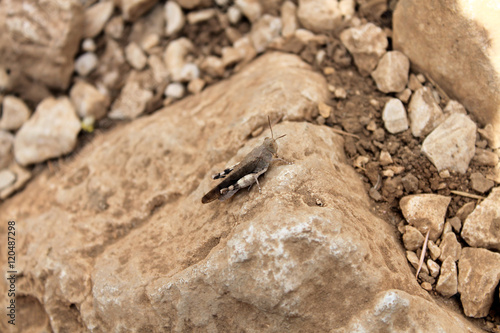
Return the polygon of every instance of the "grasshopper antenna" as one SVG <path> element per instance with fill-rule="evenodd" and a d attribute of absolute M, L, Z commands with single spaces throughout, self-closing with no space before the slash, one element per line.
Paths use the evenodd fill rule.
<path fill-rule="evenodd" d="M 273 141 L 274 139 L 273 132 L 270 120 L 270 116 L 268 114 L 268 123 L 271 131 L 272 137 Z"/>

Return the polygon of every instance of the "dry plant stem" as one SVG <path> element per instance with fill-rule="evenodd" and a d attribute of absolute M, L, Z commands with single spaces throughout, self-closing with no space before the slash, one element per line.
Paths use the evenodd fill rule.
<path fill-rule="evenodd" d="M 475 199 L 483 200 L 486 198 L 478 195 L 472 194 L 465 192 L 453 190 L 452 189 L 451 193 L 458 195 Z"/>
<path fill-rule="evenodd" d="M 426 251 L 427 247 L 428 240 L 430 231 L 430 229 L 429 229 L 426 234 L 426 236 L 423 245 L 422 252 L 420 257 L 419 264 L 416 274 L 416 278 L 418 278 L 418 276 L 423 264 Z"/>
<path fill-rule="evenodd" d="M 360 139 L 359 136 L 337 129 L 333 128 L 331 128 L 332 131 L 338 134 L 349 136 L 356 138 L 359 140 Z"/>

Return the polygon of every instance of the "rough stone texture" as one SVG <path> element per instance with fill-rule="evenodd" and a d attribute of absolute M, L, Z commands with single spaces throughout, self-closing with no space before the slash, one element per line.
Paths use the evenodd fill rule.
<path fill-rule="evenodd" d="M 473 160 L 477 162 L 477 163 L 481 165 L 492 166 L 496 166 L 499 162 L 499 156 L 493 152 L 483 149 L 476 147 L 476 151 Z"/>
<path fill-rule="evenodd" d="M 0 220 L 5 221 L 8 216 L 18 216 L 20 271 L 17 287 L 26 302 L 24 313 L 42 323 L 50 322 L 49 330 L 73 332 L 81 331 L 110 332 L 123 330 L 157 332 L 215 331 L 338 332 L 352 331 L 350 327 L 386 327 L 389 332 L 405 330 L 429 331 L 430 327 L 450 327 L 457 332 L 480 331 L 451 311 L 440 308 L 421 288 L 413 277 L 391 226 L 373 215 L 361 179 L 345 161 L 343 139 L 327 127 L 313 125 L 303 121 L 311 108 L 328 98 L 327 82 L 294 55 L 265 54 L 233 77 L 154 114 L 116 128 L 98 137 L 92 146 L 87 146 L 54 177 L 43 171 L 22 193 L 1 205 Z M 267 114 L 273 119 L 284 118 L 273 127 L 274 135 L 289 134 L 279 141 L 279 153 L 293 165 L 274 163 L 261 179 L 262 194 L 256 188 L 238 193 L 232 200 L 202 205 L 200 199 L 214 184 L 211 174 L 240 159 L 268 135 Z M 0 279 L 0 303 L 5 304 L 6 290 L 5 279 Z M 259 127 L 266 128 L 259 137 L 247 139 Z M 0 267 L 6 268 L 6 256 L 0 256 Z M 21 325 L 28 322 L 20 313 L 18 320 Z M 5 238 L 5 228 L 0 228 L 1 237 Z M 318 198 L 325 205 L 317 206 Z"/>
<path fill-rule="evenodd" d="M 490 190 L 494 185 L 494 181 L 486 178 L 482 173 L 476 172 L 471 174 L 470 178 L 471 184 L 472 189 L 478 192 L 483 193 L 484 193 Z"/>
<path fill-rule="evenodd" d="M 403 242 L 406 249 L 410 251 L 415 251 L 420 248 L 422 247 L 424 240 L 424 236 L 415 228 L 411 226 L 406 226 L 405 228 L 405 232 L 403 236 Z"/>
<path fill-rule="evenodd" d="M 356 65 L 361 75 L 367 76 L 374 70 L 378 63 L 380 58 L 386 51 L 388 44 L 387 38 L 383 30 L 372 23 L 367 23 L 359 27 L 355 27 L 347 29 L 341 32 L 340 39 L 345 46 L 353 56 Z"/>
<path fill-rule="evenodd" d="M 37 107 L 33 115 L 21 128 L 16 135 L 14 143 L 14 154 L 17 162 L 24 166 L 30 164 L 44 161 L 50 158 L 61 156 L 72 151 L 76 144 L 77 136 L 81 128 L 80 123 L 73 106 L 67 97 L 62 97 L 58 99 L 50 97 L 41 102 Z"/>
<path fill-rule="evenodd" d="M 92 117 L 97 120 L 103 118 L 106 114 L 109 104 L 109 99 L 99 91 L 92 85 L 83 81 L 77 81 L 72 87 L 70 91 L 70 97 L 72 102 L 76 109 L 77 114 L 82 118 L 88 117 Z"/>
<path fill-rule="evenodd" d="M 489 196 L 477 206 L 474 210 L 465 220 L 462 230 L 461 236 L 470 246 L 477 247 L 482 247 L 495 250 L 500 251 L 500 187 L 496 187 L 491 192 Z"/>
<path fill-rule="evenodd" d="M 500 254 L 489 251 L 485 249 L 477 248 L 473 248 L 465 247 L 462 252 L 458 267 L 459 271 L 458 281 L 458 291 L 461 295 L 461 301 L 466 315 L 472 317 L 478 318 L 487 316 L 494 297 L 494 293 L 500 279 Z"/>
<path fill-rule="evenodd" d="M 299 0 L 299 3 L 297 13 L 298 18 L 303 27 L 316 33 L 325 33 L 334 29 L 341 21 L 341 12 L 340 12 L 337 0 Z"/>
<path fill-rule="evenodd" d="M 282 3 L 281 10 L 281 19 L 283 27 L 281 33 L 283 37 L 288 37 L 292 36 L 299 27 L 297 15 L 296 16 L 297 10 L 297 6 L 291 1 L 288 0 Z"/>
<path fill-rule="evenodd" d="M 173 1 L 167 1 L 165 5 L 166 27 L 165 32 L 168 37 L 177 33 L 184 27 L 185 23 L 185 17 L 182 9 L 177 2 Z"/>
<path fill-rule="evenodd" d="M 429 239 L 435 242 L 441 234 L 444 226 L 446 211 L 451 199 L 450 197 L 433 194 L 417 194 L 415 195 L 405 196 L 400 201 L 400 207 L 404 216 L 408 223 L 414 226 L 424 235 L 430 230 Z"/>
<path fill-rule="evenodd" d="M 430 88 L 424 87 L 419 89 L 413 94 L 408 107 L 408 111 L 410 120 L 410 126 L 413 136 L 418 137 L 425 136 L 430 133 L 433 129 L 443 121 L 443 112 L 433 97 Z"/>
<path fill-rule="evenodd" d="M 2 169 L 8 166 L 11 162 L 13 158 L 12 147 L 13 147 L 14 137 L 10 132 L 2 130 L 0 130 L 0 169 Z"/>
<path fill-rule="evenodd" d="M 434 260 L 430 259 L 428 259 L 427 262 L 427 266 L 429 270 L 431 276 L 435 278 L 439 275 L 440 270 L 440 266 Z"/>
<path fill-rule="evenodd" d="M 461 222 L 464 223 L 467 217 L 474 211 L 476 204 L 475 202 L 469 202 L 465 204 L 457 210 L 456 217 L 460 218 Z"/>
<path fill-rule="evenodd" d="M 119 96 L 114 102 L 111 108 L 111 111 L 108 116 L 113 119 L 133 119 L 137 117 L 145 111 L 147 103 L 153 98 L 153 92 L 140 86 L 138 82 L 134 80 L 128 80 L 121 92 Z"/>
<path fill-rule="evenodd" d="M 490 123 L 495 126 L 495 143 L 500 146 L 500 77 L 500 62 L 497 56 L 500 52 L 500 24 L 498 18 L 500 14 L 500 8 L 489 1 L 466 1 L 448 0 L 437 3 L 430 0 L 419 1 L 403 0 L 398 2 L 393 19 L 393 42 L 394 48 L 403 52 L 410 58 L 412 65 L 419 71 L 431 78 L 453 98 L 461 102 L 469 111 L 473 113 L 483 125 Z"/>
<path fill-rule="evenodd" d="M 35 0 L 5 0 L 0 2 L 0 63 L 0 67 L 5 66 L 11 70 L 11 81 L 21 81 L 23 77 L 27 77 L 31 80 L 36 81 L 57 89 L 64 89 L 68 87 L 73 69 L 73 62 L 74 56 L 78 49 L 83 30 L 83 12 L 79 1 L 75 0 L 62 1 L 54 0 L 39 1 Z M 27 85 L 19 85 L 13 90 L 27 90 Z"/>
<path fill-rule="evenodd" d="M 408 129 L 408 121 L 406 111 L 404 106 L 399 99 L 391 98 L 384 107 L 382 117 L 384 121 L 384 126 L 390 133 L 395 134 L 404 131 Z"/>
<path fill-rule="evenodd" d="M 433 260 L 437 260 L 440 257 L 441 253 L 441 249 L 431 240 L 429 240 L 428 245 L 429 254 Z"/>
<path fill-rule="evenodd" d="M 8 95 L 3 98 L 2 105 L 2 112 L 0 120 L 0 129 L 9 130 L 16 130 L 20 128 L 28 119 L 31 113 L 24 101 L 12 95 Z"/>
<path fill-rule="evenodd" d="M 256 22 L 252 26 L 250 34 L 250 39 L 257 53 L 261 53 L 265 50 L 267 46 L 272 40 L 280 35 L 281 27 L 281 19 L 267 14 L 265 14 Z"/>
<path fill-rule="evenodd" d="M 14 174 L 16 178 L 14 183 L 10 186 L 0 191 L 0 200 L 4 200 L 17 190 L 23 187 L 26 183 L 31 177 L 31 172 L 14 162 L 9 165 L 8 170 Z"/>
<path fill-rule="evenodd" d="M 238 9 L 247 17 L 250 22 L 254 22 L 258 20 L 261 16 L 263 11 L 262 5 L 259 0 L 235 0 L 235 4 Z"/>
<path fill-rule="evenodd" d="M 422 151 L 436 167 L 440 171 L 444 169 L 454 170 L 463 174 L 466 172 L 470 162 L 475 153 L 476 124 L 466 115 L 456 113 L 450 116 L 429 135 L 427 136 L 422 145 Z"/>
<path fill-rule="evenodd" d="M 106 23 L 112 15 L 114 9 L 114 5 L 112 1 L 102 1 L 104 2 L 99 2 L 90 7 L 85 10 L 84 21 L 84 27 L 83 38 L 92 38 L 98 35 L 103 29 Z"/>
<path fill-rule="evenodd" d="M 114 0 L 121 9 L 123 18 L 127 21 L 134 21 L 138 19 L 142 15 L 151 9 L 159 0 Z"/>
<path fill-rule="evenodd" d="M 454 261 L 459 260 L 461 253 L 462 248 L 460 244 L 457 240 L 456 236 L 454 232 L 448 232 L 443 235 L 442 240 L 440 245 L 441 253 L 439 259 L 443 262 L 449 257 Z"/>
<path fill-rule="evenodd" d="M 402 53 L 398 51 L 392 51 L 385 53 L 379 61 L 376 69 L 370 74 L 375 81 L 378 89 L 384 93 L 397 92 L 402 92 L 406 87 L 410 65 L 409 59 Z"/>
<path fill-rule="evenodd" d="M 442 295 L 446 297 L 450 297 L 456 294 L 458 288 L 457 269 L 456 264 L 454 259 L 448 256 L 443 262 L 441 268 L 441 273 L 437 282 L 436 286 L 436 290 Z"/>

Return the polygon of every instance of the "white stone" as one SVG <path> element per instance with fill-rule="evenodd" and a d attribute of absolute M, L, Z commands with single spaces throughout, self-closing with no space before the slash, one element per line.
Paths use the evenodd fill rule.
<path fill-rule="evenodd" d="M 98 64 L 98 58 L 96 54 L 92 52 L 86 52 L 77 58 L 75 62 L 75 70 L 79 75 L 84 77 L 91 73 L 97 66 Z"/>
<path fill-rule="evenodd" d="M 92 38 L 98 35 L 103 29 L 105 25 L 111 16 L 114 9 L 114 5 L 112 1 L 101 1 L 89 7 L 85 10 L 84 21 L 84 29 L 83 38 Z"/>
<path fill-rule="evenodd" d="M 6 167 L 11 163 L 13 158 L 12 149 L 14 141 L 14 137 L 10 132 L 2 130 L 0 130 L 0 169 L 2 169 Z"/>
<path fill-rule="evenodd" d="M 429 88 L 423 87 L 414 92 L 411 99 L 408 107 L 408 111 L 410 120 L 410 126 L 413 136 L 417 137 L 426 136 L 443 121 L 443 113 L 440 107 L 435 101 Z"/>
<path fill-rule="evenodd" d="M 447 208 L 452 198 L 434 194 L 417 194 L 403 197 L 400 201 L 400 207 L 404 216 L 408 223 L 414 226 L 424 235 L 430 230 L 429 239 L 435 242 L 441 234 L 444 227 L 444 224 Z"/>
<path fill-rule="evenodd" d="M 182 9 L 177 2 L 170 0 L 166 2 L 165 7 L 166 24 L 166 28 L 165 32 L 167 36 L 171 36 L 177 33 L 184 27 L 185 21 L 185 17 Z"/>
<path fill-rule="evenodd" d="M 227 13 L 228 19 L 231 24 L 235 25 L 241 20 L 242 14 L 240 10 L 236 6 L 232 6 L 228 8 Z"/>
<path fill-rule="evenodd" d="M 265 50 L 267 46 L 272 40 L 280 35 L 281 27 L 281 19 L 267 14 L 265 14 L 256 22 L 252 26 L 250 34 L 250 38 L 255 49 L 257 53 L 261 53 Z"/>
<path fill-rule="evenodd" d="M 341 22 L 342 16 L 337 0 L 299 0 L 299 3 L 297 13 L 298 18 L 303 27 L 317 33 L 322 33 L 330 31 L 336 28 Z"/>
<path fill-rule="evenodd" d="M 23 166 L 44 161 L 50 158 L 61 156 L 70 152 L 74 149 L 81 126 L 75 110 L 70 100 L 66 97 L 62 97 L 57 99 L 50 97 L 43 100 L 37 107 L 33 115 L 21 128 L 17 133 L 14 143 L 14 154 L 17 162 Z"/>
<path fill-rule="evenodd" d="M 19 98 L 12 95 L 8 95 L 3 98 L 2 105 L 2 113 L 0 121 L 0 129 L 9 130 L 16 130 L 20 128 L 28 119 L 31 113 L 27 105 Z"/>
<path fill-rule="evenodd" d="M 353 0 L 340 0 L 339 3 L 339 10 L 344 20 L 350 20 L 354 17 L 355 11 L 356 2 Z"/>
<path fill-rule="evenodd" d="M 137 117 L 145 111 L 148 102 L 153 98 L 153 94 L 150 90 L 142 88 L 137 81 L 130 81 L 126 83 L 119 96 L 114 102 L 112 106 L 111 111 L 108 116 L 113 119 L 133 119 Z"/>
<path fill-rule="evenodd" d="M 291 1 L 287 0 L 282 4 L 281 9 L 281 19 L 283 27 L 282 28 L 282 33 L 281 33 L 283 37 L 288 37 L 292 36 L 299 26 L 297 16 L 296 14 L 297 10 L 297 6 Z"/>
<path fill-rule="evenodd" d="M 134 68 L 138 70 L 142 70 L 146 65 L 147 61 L 147 58 L 143 50 L 135 42 L 131 42 L 126 46 L 125 51 L 125 56 L 128 63 Z"/>
<path fill-rule="evenodd" d="M 179 83 L 172 83 L 168 85 L 165 90 L 165 96 L 176 99 L 179 99 L 183 97 L 185 93 L 185 89 L 183 84 Z"/>
<path fill-rule="evenodd" d="M 109 105 L 109 101 L 106 95 L 103 94 L 92 85 L 83 81 L 78 81 L 71 87 L 70 96 L 71 100 L 80 118 L 83 118 L 91 116 L 95 119 L 99 120 L 105 116 Z"/>
<path fill-rule="evenodd" d="M 398 51 L 390 51 L 383 55 L 379 61 L 376 69 L 370 74 L 375 81 L 378 89 L 384 93 L 397 92 L 402 92 L 405 88 L 408 81 L 408 76 L 410 65 L 409 59 L 402 53 Z"/>
<path fill-rule="evenodd" d="M 479 204 L 476 207 L 467 217 L 464 222 L 461 234 L 462 238 L 472 247 L 480 247 L 500 251 L 500 187 L 495 187 L 491 192 L 489 196 Z"/>
<path fill-rule="evenodd" d="M 190 81 L 199 77 L 200 72 L 198 67 L 196 64 L 192 63 L 187 63 L 182 67 L 179 78 L 178 78 L 180 82 L 185 82 Z"/>
<path fill-rule="evenodd" d="M 388 132 L 394 134 L 402 132 L 408 129 L 408 121 L 406 112 L 405 108 L 403 104 L 400 100 L 395 98 L 391 98 L 384 107 L 382 117 L 384 125 Z"/>
<path fill-rule="evenodd" d="M 182 81 L 182 71 L 187 62 L 186 63 L 185 57 L 194 47 L 192 43 L 189 39 L 183 37 L 178 39 L 177 39 L 170 42 L 167 47 L 164 54 L 164 62 L 170 74 L 172 80 L 178 82 Z"/>
<path fill-rule="evenodd" d="M 388 44 L 387 38 L 383 30 L 372 23 L 368 23 L 359 27 L 355 27 L 344 30 L 340 34 L 340 39 L 345 47 L 349 50 L 360 73 L 364 76 L 368 76 L 376 67 L 380 58 L 386 51 Z"/>
<path fill-rule="evenodd" d="M 242 13 L 247 17 L 250 22 L 254 22 L 258 20 L 261 16 L 263 10 L 259 0 L 235 0 L 235 4 Z"/>
<path fill-rule="evenodd" d="M 454 170 L 463 174 L 466 172 L 470 161 L 475 153 L 476 125 L 467 115 L 456 113 L 450 116 L 429 135 L 427 136 L 422 145 L 422 151 L 436 167 L 440 171 L 444 169 Z"/>
<path fill-rule="evenodd" d="M 6 188 L 14 183 L 16 179 L 16 176 L 12 171 L 5 169 L 1 170 L 0 171 L 0 191 L 4 190 Z"/>
<path fill-rule="evenodd" d="M 86 52 L 95 52 L 96 50 L 96 45 L 93 39 L 91 38 L 87 38 L 83 40 L 82 45 L 82 50 Z"/>
<path fill-rule="evenodd" d="M 198 24 L 198 23 L 206 21 L 212 18 L 216 15 L 217 11 L 213 8 L 208 8 L 210 9 L 206 9 L 192 12 L 188 13 L 187 18 L 188 23 L 191 24 Z"/>

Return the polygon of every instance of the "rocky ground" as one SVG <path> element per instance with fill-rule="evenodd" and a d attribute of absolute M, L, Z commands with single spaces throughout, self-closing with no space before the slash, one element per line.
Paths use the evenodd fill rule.
<path fill-rule="evenodd" d="M 408 57 L 393 46 L 392 15 L 397 3 L 380 1 L 249 1 L 122 1 L 117 5 L 108 1 L 45 5 L 27 1 L 35 12 L 29 14 L 15 0 L 0 3 L 0 16 L 11 34 L 1 40 L 0 53 L 6 61 L 0 71 L 2 114 L 0 121 L 0 194 L 6 211 L 19 213 L 20 198 L 34 200 L 33 212 L 25 211 L 11 218 L 36 221 L 63 220 L 66 212 L 72 221 L 86 221 L 97 231 L 114 234 L 76 247 L 75 253 L 86 255 L 69 265 L 70 277 L 79 280 L 83 291 L 68 291 L 72 283 L 62 280 L 56 264 L 48 272 L 36 266 L 36 255 L 25 265 L 27 279 L 21 283 L 26 299 L 51 314 L 50 326 L 55 330 L 64 328 L 64 317 L 78 311 L 73 320 L 79 327 L 109 329 L 122 318 L 105 297 L 106 286 L 146 285 L 148 299 L 159 318 L 169 318 L 172 331 L 201 326 L 208 330 L 210 320 L 174 310 L 184 321 L 183 325 L 161 312 L 161 305 L 181 302 L 188 311 L 202 311 L 171 289 L 161 294 L 154 290 L 172 282 L 178 293 L 197 299 L 199 294 L 181 289 L 181 279 L 207 295 L 202 304 L 218 303 L 220 307 L 238 306 L 222 298 L 227 294 L 256 308 L 239 310 L 270 315 L 258 324 L 296 331 L 304 328 L 289 318 L 313 316 L 308 323 L 320 331 L 340 318 L 331 317 L 323 323 L 304 308 L 316 301 L 324 306 L 353 307 L 367 320 L 360 324 L 358 316 L 349 316 L 336 330 L 370 325 L 374 311 L 352 305 L 360 299 L 383 306 L 391 298 L 410 305 L 407 316 L 417 330 L 425 326 L 411 314 L 415 309 L 432 308 L 446 328 L 450 314 L 434 303 L 474 319 L 466 324 L 500 332 L 499 292 L 500 262 L 498 149 L 491 125 L 483 125 L 482 118 L 451 98 L 433 80 L 413 68 Z M 207 232 L 207 237 L 193 240 L 194 246 L 179 250 L 178 258 L 165 258 L 164 281 L 145 274 L 137 281 L 122 272 L 115 262 L 142 259 L 150 248 L 137 257 L 125 255 L 124 237 L 144 223 L 157 208 L 166 205 L 180 221 L 209 219 L 200 213 L 186 213 L 198 198 L 207 174 L 226 164 L 250 138 L 256 145 L 265 127 L 265 114 L 281 120 L 274 133 L 286 133 L 291 143 L 297 133 L 311 141 L 281 145 L 284 157 L 295 162 L 289 174 L 300 175 L 300 161 L 320 175 L 349 179 L 350 191 L 345 197 L 322 180 L 310 179 L 310 187 L 294 186 L 308 207 L 339 208 L 339 215 L 321 215 L 313 229 L 313 242 L 333 237 L 327 220 L 349 221 L 349 201 L 369 203 L 366 196 L 354 194 L 364 188 L 371 198 L 371 211 L 389 224 L 389 228 L 363 210 L 352 214 L 364 222 L 351 227 L 357 230 L 340 240 L 358 251 L 343 252 L 341 265 L 314 246 L 318 258 L 341 270 L 347 267 L 366 279 L 342 294 L 345 302 L 319 302 L 297 286 L 307 285 L 318 276 L 333 274 L 326 265 L 302 270 L 300 282 L 284 271 L 286 285 L 273 286 L 276 281 L 260 276 L 276 294 L 267 299 L 265 287 L 254 294 L 235 289 L 238 283 L 253 284 L 242 275 L 233 281 L 221 272 L 234 274 L 239 246 L 266 247 L 268 237 L 287 243 L 300 237 L 291 226 L 287 235 L 279 234 L 279 221 L 270 220 L 270 229 L 258 224 L 256 232 L 242 228 L 250 217 L 240 220 L 241 211 L 227 208 L 224 225 L 163 231 L 167 234 Z M 168 155 L 190 168 L 162 167 L 162 174 L 172 175 L 154 188 L 149 178 L 142 184 L 133 183 L 138 173 Z M 54 251 L 55 262 L 65 262 L 63 233 L 51 244 L 23 241 L 25 253 Z M 406 284 L 410 276 L 404 269 L 397 250 L 385 250 L 383 242 L 391 243 L 395 229 L 397 241 L 405 247 L 407 261 L 422 290 Z M 126 179 L 107 183 L 107 175 L 97 172 L 99 162 L 113 170 L 116 162 L 127 164 Z M 298 199 L 296 198 L 259 200 L 265 213 Z M 372 231 L 367 222 L 390 235 L 374 245 L 364 244 Z M 340 166 L 340 170 L 328 169 L 328 146 L 322 140 L 331 141 Z M 275 275 L 281 264 L 296 265 L 292 259 L 269 263 L 257 254 L 254 262 L 267 265 Z M 53 200 L 60 211 L 55 211 L 33 196 L 43 186 L 42 193 Z M 138 288 L 127 289 L 119 298 L 124 302 L 141 296 Z M 147 139 L 148 127 L 158 136 L 155 120 L 169 130 L 158 138 Z M 129 144 L 139 146 L 150 141 L 145 147 L 158 147 L 161 154 L 127 148 Z M 341 293 L 340 276 L 321 282 Z M 125 214 L 140 214 L 128 221 L 116 203 L 132 207 Z M 371 265 L 390 268 L 369 279 Z M 360 175 L 359 185 L 344 165 L 346 160 Z M 209 277 L 188 275 L 202 264 Z M 383 251 L 394 257 L 389 264 L 373 253 Z M 251 202 L 243 206 L 247 215 L 257 214 Z M 156 197 L 144 194 L 156 191 L 158 186 L 169 190 Z M 146 223 L 163 230 L 159 216 Z M 81 191 L 90 191 L 88 204 L 81 204 Z M 114 189 L 119 186 L 126 195 L 117 200 Z M 65 311 L 58 307 L 62 299 L 72 305 Z M 283 171 L 278 179 L 296 179 Z M 267 180 L 267 187 L 287 188 Z M 296 216 L 310 216 L 296 206 Z M 368 266 L 356 268 L 356 258 Z M 237 328 L 225 318 L 227 329 Z M 297 55 L 292 59 L 273 52 Z M 203 163 L 194 158 L 197 153 L 205 158 Z M 209 252 L 218 247 L 229 253 Z M 62 289 L 50 289 L 61 280 Z M 229 91 L 237 95 L 231 99 L 224 94 Z M 289 290 L 298 292 L 296 298 L 289 296 Z M 58 15 L 59 21 L 41 12 Z M 215 209 L 211 220 L 222 214 Z M 273 60 L 281 73 L 273 72 Z M 218 270 L 205 263 L 211 259 Z M 362 253 L 374 258 L 365 262 Z M 23 19 L 29 28 L 19 28 Z M 170 144 L 179 137 L 179 147 Z M 285 215 L 293 221 L 293 210 Z M 123 156 L 112 149 L 124 149 Z M 186 185 L 177 184 L 184 176 Z M 281 315 L 291 322 L 280 322 Z"/>

